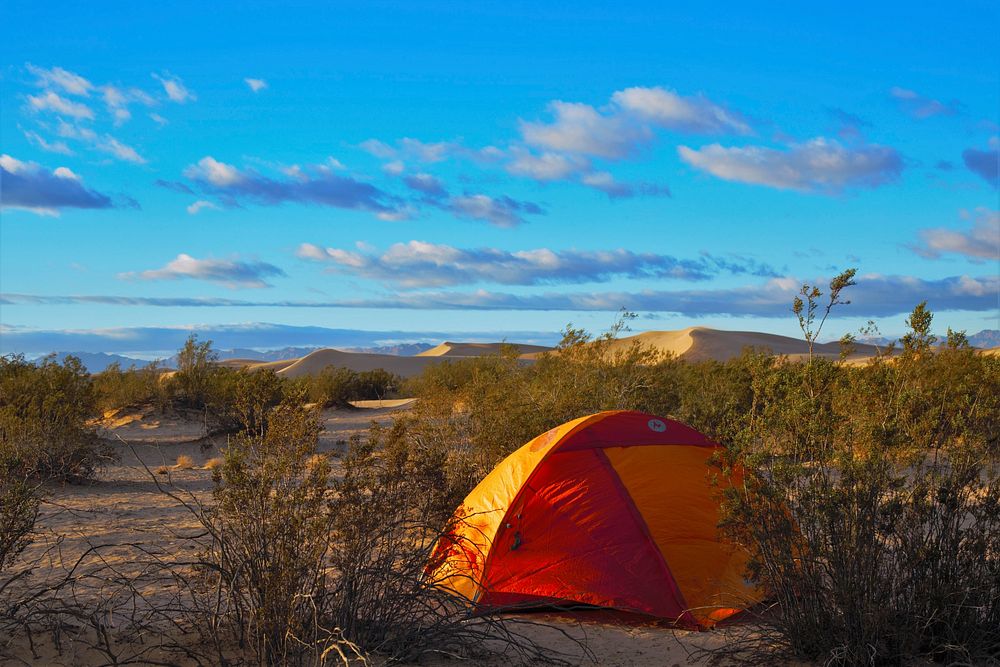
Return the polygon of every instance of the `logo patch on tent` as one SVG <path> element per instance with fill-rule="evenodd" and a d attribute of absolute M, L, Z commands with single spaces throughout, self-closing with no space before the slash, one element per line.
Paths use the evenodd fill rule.
<path fill-rule="evenodd" d="M 649 429 L 653 431 L 658 433 L 666 431 L 666 424 L 662 420 L 656 419 L 650 419 L 647 424 Z"/>

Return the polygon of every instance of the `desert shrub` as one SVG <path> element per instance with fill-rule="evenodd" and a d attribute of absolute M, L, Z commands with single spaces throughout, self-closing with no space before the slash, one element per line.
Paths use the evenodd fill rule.
<path fill-rule="evenodd" d="M 169 397 L 161 378 L 162 372 L 157 362 L 153 362 L 141 368 L 131 367 L 122 371 L 120 364 L 116 362 L 110 365 L 103 371 L 93 376 L 93 383 L 97 406 L 101 413 L 120 408 L 152 404 L 162 409 L 167 406 Z"/>
<path fill-rule="evenodd" d="M 731 489 L 724 529 L 753 553 L 749 575 L 773 595 L 777 603 L 764 625 L 774 630 L 772 638 L 798 656 L 840 665 L 902 664 L 922 655 L 966 664 L 1000 659 L 1000 496 L 996 440 L 999 426 L 996 395 L 1000 388 L 994 359 L 973 353 L 954 333 L 944 349 L 935 349 L 929 331 L 931 316 L 922 303 L 914 310 L 902 354 L 855 368 L 815 357 L 804 363 L 757 365 L 750 368 L 750 407 L 729 443 L 734 458 L 748 471 L 746 483 Z M 815 313 L 819 290 L 804 288 L 807 305 L 798 305 L 799 313 Z M 807 318 L 803 323 L 808 341 L 814 333 Z M 837 305 L 839 291 L 831 289 L 830 305 Z"/>
<path fill-rule="evenodd" d="M 368 371 L 362 371 L 358 373 L 357 382 L 357 400 L 382 400 L 393 396 L 403 384 L 402 378 L 383 369 L 375 369 Z"/>
<path fill-rule="evenodd" d="M 215 507 L 201 517 L 213 537 L 207 558 L 219 578 L 225 598 L 225 620 L 263 664 L 296 664 L 307 655 L 322 653 L 327 639 L 334 638 L 322 615 L 327 603 L 328 580 L 324 568 L 330 544 L 330 510 L 327 496 L 330 468 L 324 461 L 313 459 L 320 428 L 314 414 L 293 405 L 284 404 L 272 409 L 264 431 L 244 431 L 233 438 L 224 452 L 222 465 L 213 470 Z"/>
<path fill-rule="evenodd" d="M 475 610 L 426 572 L 438 541 L 450 533 L 453 512 L 477 476 L 464 451 L 453 451 L 430 423 L 405 419 L 386 429 L 373 424 L 367 442 L 355 437 L 343 461 L 343 475 L 334 485 L 331 563 L 338 575 L 332 593 L 334 622 L 353 643 L 392 661 L 411 662 L 433 654 L 466 659 L 502 655 L 507 663 L 561 662 L 561 656 L 520 632 L 522 624 L 544 631 L 544 625 L 506 618 L 491 610 Z"/>
<path fill-rule="evenodd" d="M 39 503 L 35 488 L 29 481 L 17 478 L 7 470 L 0 474 L 0 573 L 12 565 L 29 543 L 37 516 Z M 0 593 L 3 592 L 4 585 L 0 583 Z"/>
<path fill-rule="evenodd" d="M 296 392 L 285 379 L 269 369 L 260 370 L 216 368 L 212 372 L 208 385 L 206 410 L 210 412 L 223 430 L 238 431 L 262 437 L 268 430 L 268 420 L 274 408 L 283 402 L 306 402 L 300 392 Z"/>
<path fill-rule="evenodd" d="M 420 399 L 413 413 L 416 421 L 426 423 L 419 428 L 437 429 L 453 451 L 467 451 L 481 478 L 503 458 L 535 436 L 566 421 L 602 410 L 625 409 L 642 409 L 661 414 L 671 414 L 680 399 L 678 391 L 679 362 L 641 344 L 622 345 L 617 339 L 627 319 L 623 318 L 606 333 L 594 338 L 581 330 L 568 327 L 561 342 L 553 352 L 541 355 L 533 364 L 518 359 L 516 348 L 510 347 L 493 356 L 449 362 L 430 367 L 416 380 L 407 385 Z"/>
<path fill-rule="evenodd" d="M 218 655 L 226 654 L 225 642 L 236 643 L 262 665 L 328 664 L 372 652 L 395 660 L 440 651 L 466 655 L 483 651 L 482 642 L 487 638 L 505 648 L 520 647 L 536 658 L 544 653 L 530 641 L 511 631 L 492 633 L 504 623 L 494 615 L 475 615 L 425 578 L 424 570 L 431 550 L 460 493 L 440 494 L 449 455 L 440 445 L 415 449 L 404 428 L 375 429 L 369 445 L 356 438 L 346 458 L 343 479 L 333 481 L 330 459 L 316 451 L 319 428 L 316 412 L 289 401 L 270 409 L 262 431 L 245 430 L 233 436 L 214 472 L 213 502 L 206 507 L 174 495 L 191 509 L 204 527 L 210 541 L 200 562 L 204 575 L 185 611 L 199 630 L 220 645 Z"/>
<path fill-rule="evenodd" d="M 218 353 L 212 349 L 212 341 L 199 341 L 196 334 L 191 334 L 177 354 L 177 370 L 170 379 L 169 388 L 176 401 L 187 407 L 202 409 L 210 402 L 213 392 L 213 382 L 217 377 L 219 369 L 215 364 L 218 359 Z"/>
<path fill-rule="evenodd" d="M 317 375 L 301 379 L 300 384 L 305 387 L 309 400 L 325 408 L 332 407 L 349 407 L 351 401 L 360 400 L 375 400 L 387 398 L 403 384 L 401 378 L 382 369 L 358 372 L 347 368 L 330 366 L 325 368 Z"/>
<path fill-rule="evenodd" d="M 308 395 L 311 401 L 323 407 L 347 407 L 350 400 L 355 400 L 358 393 L 358 377 L 356 372 L 346 368 L 326 367 L 317 375 L 306 380 Z"/>
<path fill-rule="evenodd" d="M 75 481 L 93 478 L 100 467 L 112 457 L 111 449 L 99 439 L 89 422 L 98 414 L 91 377 L 77 358 L 68 355 L 61 364 L 51 356 L 34 363 L 26 361 L 22 356 L 0 357 L 0 468 L 16 476 Z"/>

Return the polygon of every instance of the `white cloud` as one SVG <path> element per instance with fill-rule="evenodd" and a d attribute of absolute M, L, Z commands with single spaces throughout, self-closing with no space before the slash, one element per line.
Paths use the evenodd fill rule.
<path fill-rule="evenodd" d="M 589 161 L 578 156 L 547 152 L 536 155 L 524 149 L 516 148 L 511 150 L 512 160 L 506 164 L 506 170 L 513 175 L 522 176 L 542 181 L 563 180 L 589 168 Z"/>
<path fill-rule="evenodd" d="M 398 141 L 395 147 L 377 139 L 369 139 L 359 144 L 359 148 L 376 157 L 388 160 L 397 160 L 405 158 L 424 163 L 434 163 L 442 161 L 450 156 L 464 154 L 468 152 L 461 145 L 453 142 L 424 142 L 420 140 L 406 137 Z"/>
<path fill-rule="evenodd" d="M 212 156 L 205 156 L 196 165 L 192 165 L 185 169 L 184 174 L 187 178 L 195 180 L 204 180 L 218 187 L 225 187 L 237 184 L 243 180 L 243 176 L 237 168 L 231 165 L 217 161 Z"/>
<path fill-rule="evenodd" d="M 74 139 L 82 141 L 93 142 L 97 141 L 97 134 L 93 130 L 68 123 L 59 118 L 56 132 L 59 136 L 70 139 Z"/>
<path fill-rule="evenodd" d="M 91 108 L 82 103 L 75 102 L 62 97 L 51 90 L 37 96 L 28 95 L 27 99 L 31 109 L 34 111 L 49 111 L 79 119 L 94 119 L 94 114 Z"/>
<path fill-rule="evenodd" d="M 444 197 L 448 194 L 442 182 L 431 174 L 423 173 L 416 174 L 404 177 L 404 182 L 408 187 L 431 197 Z"/>
<path fill-rule="evenodd" d="M 99 135 L 93 130 L 70 124 L 60 120 L 56 130 L 59 136 L 84 142 L 102 152 L 108 153 L 120 160 L 140 164 L 145 164 L 146 160 L 137 150 L 108 134 Z"/>
<path fill-rule="evenodd" d="M 345 170 L 347 169 L 346 165 L 339 160 L 331 156 L 327 158 L 325 163 L 317 166 L 317 168 L 323 169 L 326 168 L 340 170 Z"/>
<path fill-rule="evenodd" d="M 77 174 L 65 167 L 58 167 L 51 171 L 35 163 L 19 160 L 4 153 L 0 158 L 0 168 L 2 172 L 3 190 L 0 205 L 4 208 L 15 208 L 28 210 L 41 215 L 58 215 L 58 211 L 64 208 L 79 208 L 88 209 L 111 208 L 115 205 L 107 195 L 86 188 Z"/>
<path fill-rule="evenodd" d="M 545 247 L 513 252 L 496 248 L 465 249 L 415 240 L 395 244 L 382 254 L 363 248 L 358 252 L 303 243 L 298 250 L 298 257 L 325 263 L 337 272 L 374 280 L 405 289 L 448 286 L 489 282 L 514 285 L 603 282 L 614 276 L 634 278 L 670 278 L 691 281 L 707 280 L 722 272 L 768 276 L 777 275 L 771 267 L 743 258 L 713 257 L 705 254 L 695 259 L 683 259 L 650 253 L 636 253 L 622 249 L 603 251 L 552 250 Z"/>
<path fill-rule="evenodd" d="M 17 159 L 7 154 L 0 154 L 0 167 L 12 174 L 18 174 L 30 168 L 32 164 Z"/>
<path fill-rule="evenodd" d="M 207 259 L 198 259 L 187 254 L 181 253 L 162 268 L 137 272 L 119 273 L 118 278 L 124 280 L 175 280 L 187 278 L 219 283 L 231 288 L 262 288 L 271 286 L 263 279 L 274 276 L 278 277 L 286 275 L 280 268 L 264 262 L 254 261 Z"/>
<path fill-rule="evenodd" d="M 191 101 L 195 101 L 197 98 L 193 92 L 186 88 L 180 78 L 172 75 L 166 74 L 162 76 L 155 74 L 151 75 L 161 83 L 169 99 L 174 102 L 182 104 Z"/>
<path fill-rule="evenodd" d="M 673 91 L 658 87 L 632 87 L 614 93 L 611 100 L 620 107 L 655 125 L 679 132 L 713 134 L 724 133 L 747 134 L 753 133 L 749 123 L 739 115 L 716 104 L 703 96 L 683 97 Z"/>
<path fill-rule="evenodd" d="M 921 119 L 937 116 L 954 116 L 961 112 L 961 104 L 956 100 L 946 103 L 921 95 L 915 91 L 898 87 L 892 87 L 889 92 L 890 96 L 895 100 L 904 112 L 916 118 Z"/>
<path fill-rule="evenodd" d="M 252 91 L 252 92 L 256 93 L 268 87 L 268 85 L 266 81 L 262 79 L 252 78 L 245 78 L 244 80 L 247 85 Z"/>
<path fill-rule="evenodd" d="M 128 107 L 130 104 L 137 103 L 148 107 L 156 104 L 155 100 L 148 94 L 138 89 L 134 88 L 127 90 L 108 84 L 100 87 L 105 105 L 112 117 L 116 126 L 120 125 L 131 119 L 132 115 Z"/>
<path fill-rule="evenodd" d="M 67 179 L 71 179 L 75 181 L 81 181 L 81 177 L 66 167 L 58 167 L 52 173 L 57 177 Z"/>
<path fill-rule="evenodd" d="M 47 69 L 28 64 L 27 69 L 38 78 L 36 83 L 41 87 L 48 88 L 57 87 L 70 94 L 87 97 L 94 87 L 92 83 L 82 76 L 58 67 Z"/>
<path fill-rule="evenodd" d="M 139 154 L 134 148 L 123 143 L 117 139 L 109 135 L 104 135 L 102 139 L 95 144 L 97 149 L 111 154 L 120 160 L 131 162 L 137 164 L 146 164 L 146 159 Z"/>
<path fill-rule="evenodd" d="M 648 127 L 633 123 L 630 119 L 617 115 L 603 115 L 590 105 L 560 101 L 553 101 L 548 107 L 555 117 L 552 123 L 537 123 L 521 121 L 520 128 L 524 141 L 529 145 L 553 151 L 600 157 L 610 159 L 621 159 L 632 153 L 638 144 L 648 142 L 653 136 Z"/>
<path fill-rule="evenodd" d="M 206 192 L 219 195 L 228 202 L 238 199 L 249 199 L 264 205 L 277 205 L 293 202 L 350 209 L 368 210 L 386 219 L 408 215 L 401 198 L 384 191 L 368 182 L 336 173 L 329 163 L 290 167 L 259 162 L 282 173 L 280 179 L 250 168 L 242 170 L 206 155 L 197 163 L 186 168 L 183 173 Z"/>
<path fill-rule="evenodd" d="M 168 120 L 162 116 L 156 113 L 150 113 L 148 117 L 161 127 L 166 126 L 164 125 L 170 124 Z"/>
<path fill-rule="evenodd" d="M 913 251 L 922 256 L 931 259 L 936 259 L 945 254 L 956 254 L 964 256 L 971 261 L 979 263 L 989 260 L 1000 261 L 1000 211 L 981 207 L 970 213 L 963 211 L 965 218 L 972 218 L 972 228 L 966 231 L 959 231 L 947 228 L 934 228 L 924 229 L 919 232 L 921 244 L 910 246 Z"/>
<path fill-rule="evenodd" d="M 803 191 L 835 193 L 849 187 L 876 187 L 895 180 L 904 168 L 902 158 L 896 150 L 889 147 L 874 145 L 846 147 L 833 140 L 818 138 L 802 144 L 796 144 L 785 150 L 757 146 L 727 148 L 715 143 L 696 150 L 682 145 L 677 150 L 682 160 L 692 166 L 725 180 Z"/>
<path fill-rule="evenodd" d="M 359 148 L 372 155 L 384 159 L 396 158 L 397 150 L 380 140 L 376 139 L 369 139 L 359 143 Z"/>
<path fill-rule="evenodd" d="M 556 118 L 548 123 L 521 121 L 520 130 L 525 143 L 544 150 L 618 160 L 627 157 L 641 145 L 654 139 L 653 127 L 658 127 L 686 133 L 711 134 L 731 133 L 738 134 L 752 134 L 750 123 L 740 115 L 721 106 L 702 96 L 685 97 L 661 87 L 632 87 L 613 93 L 608 107 L 598 109 L 588 104 L 554 101 L 547 106 Z"/>
<path fill-rule="evenodd" d="M 197 200 L 186 208 L 188 214 L 194 215 L 205 209 L 218 210 L 219 207 L 213 202 L 206 200 Z"/>
<path fill-rule="evenodd" d="M 399 160 L 393 160 L 383 165 L 382 168 L 385 173 L 392 175 L 401 175 L 405 170 L 405 164 Z"/>
<path fill-rule="evenodd" d="M 68 146 L 65 142 L 59 141 L 49 142 L 34 131 L 23 131 L 25 138 L 30 142 L 36 145 L 43 150 L 49 152 L 67 155 L 73 155 L 73 151 Z"/>
<path fill-rule="evenodd" d="M 506 196 L 494 198 L 484 194 L 469 194 L 448 199 L 447 208 L 459 217 L 485 221 L 499 227 L 514 227 L 525 222 L 523 215 L 527 213 L 534 214 L 540 214 L 545 213 L 537 204 L 515 200 Z"/>

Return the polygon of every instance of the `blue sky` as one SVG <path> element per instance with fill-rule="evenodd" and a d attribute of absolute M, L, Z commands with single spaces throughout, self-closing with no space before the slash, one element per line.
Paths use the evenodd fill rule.
<path fill-rule="evenodd" d="M 198 328 L 212 338 L 280 325 L 289 345 L 315 341 L 314 327 L 367 331 L 372 341 L 438 335 L 551 337 L 568 322 L 600 331 L 622 306 L 641 314 L 633 329 L 671 329 L 694 325 L 796 333 L 789 306 L 797 287 L 857 266 L 860 282 L 828 332 L 832 338 L 875 318 L 885 333 L 900 333 L 906 311 L 927 298 L 941 328 L 998 329 L 1000 276 L 997 174 L 1000 61 L 995 50 L 996 3 L 956 2 L 933 9 L 906 3 L 853 4 L 765 3 L 672 7 L 667 3 L 216 3 L 45 3 L 9 1 L 2 30 L 0 301 L 3 351 L 41 352 L 41 340 L 124 351 L 170 345 L 177 337 L 149 335 Z M 273 335 L 261 333 L 258 346 L 275 346 Z"/>

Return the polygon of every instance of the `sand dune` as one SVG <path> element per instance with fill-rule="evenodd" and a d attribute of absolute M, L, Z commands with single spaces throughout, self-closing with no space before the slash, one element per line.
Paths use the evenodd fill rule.
<path fill-rule="evenodd" d="M 301 358 L 267 362 L 245 359 L 233 359 L 220 362 L 223 366 L 234 368 L 246 368 L 254 370 L 272 370 L 281 375 L 291 378 L 317 374 L 327 367 L 342 367 L 358 372 L 380 369 L 405 377 L 417 376 L 429 365 L 471 357 L 477 357 L 500 354 L 500 343 L 470 343 L 446 342 L 414 356 L 407 356 L 344 351 L 330 348 L 317 350 Z M 523 356 L 542 352 L 551 349 L 543 346 L 515 344 Z"/>
<path fill-rule="evenodd" d="M 500 354 L 502 343 L 466 343 L 446 341 L 432 348 L 419 353 L 415 356 L 426 357 L 474 357 Z M 544 346 L 515 343 L 509 344 L 517 348 L 520 354 L 537 354 L 553 348 Z"/>
<path fill-rule="evenodd" d="M 447 341 L 414 356 L 405 356 L 343 351 L 330 348 L 317 350 L 301 358 L 267 362 L 244 359 L 226 360 L 223 364 L 230 367 L 244 367 L 252 369 L 269 369 L 290 378 L 319 374 L 326 367 L 344 367 L 358 372 L 380 369 L 405 377 L 417 376 L 429 365 L 468 358 L 499 354 L 501 343 L 468 343 Z M 804 358 L 808 353 L 808 344 L 800 338 L 748 331 L 728 331 L 697 327 L 671 331 L 652 331 L 618 339 L 612 343 L 612 350 L 621 350 L 637 342 L 688 361 L 716 360 L 724 361 L 740 355 L 748 347 L 765 350 L 794 359 Z M 552 349 L 544 346 L 511 343 L 519 349 L 520 357 L 527 362 Z M 848 358 L 851 363 L 863 363 L 878 352 L 872 345 L 857 345 L 854 353 Z M 814 345 L 814 355 L 834 358 L 839 357 L 840 347 L 837 342 Z"/>
<path fill-rule="evenodd" d="M 293 360 L 280 369 L 275 369 L 279 375 L 293 378 L 309 375 L 316 375 L 329 366 L 346 368 L 358 372 L 380 369 L 405 377 L 418 375 L 430 364 L 441 363 L 441 359 L 421 357 L 406 357 L 393 355 L 345 352 L 333 349 L 321 349 L 297 360 Z M 260 365 L 253 368 L 265 368 L 271 365 Z M 277 364 L 287 362 L 271 362 Z"/>
<path fill-rule="evenodd" d="M 740 355 L 745 348 L 768 349 L 775 354 L 797 359 L 808 355 L 808 345 L 803 339 L 757 332 L 716 330 L 702 327 L 690 327 L 682 330 L 646 332 L 616 340 L 611 349 L 622 349 L 637 342 L 689 361 L 715 360 L 724 361 Z M 839 357 L 840 351 L 839 342 L 814 345 L 814 356 Z M 874 346 L 858 344 L 850 359 L 861 359 L 873 356 L 878 352 Z"/>

